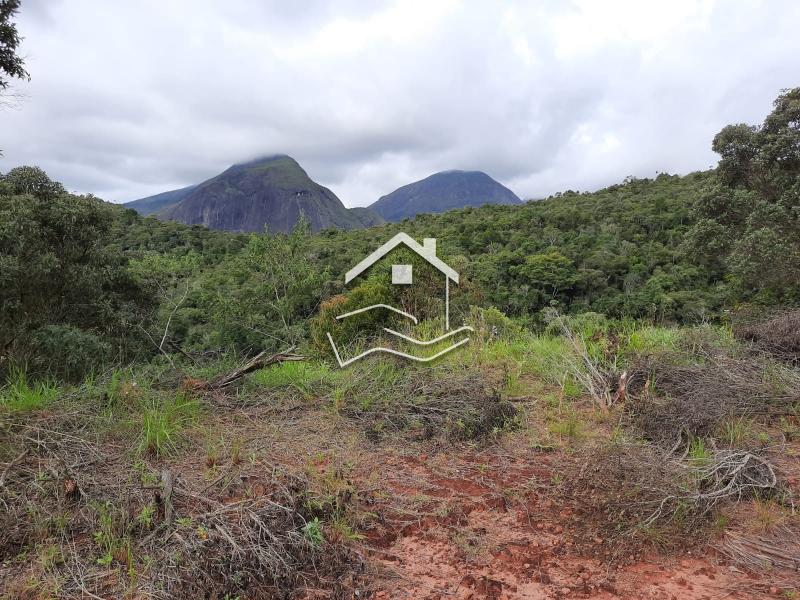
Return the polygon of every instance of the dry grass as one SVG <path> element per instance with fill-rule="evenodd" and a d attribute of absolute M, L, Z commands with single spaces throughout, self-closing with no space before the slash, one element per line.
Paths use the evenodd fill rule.
<path fill-rule="evenodd" d="M 376 441 L 386 435 L 409 434 L 419 439 L 427 439 L 440 436 L 458 440 L 480 440 L 518 425 L 519 410 L 513 403 L 502 399 L 497 391 L 488 388 L 483 375 L 476 371 L 458 373 L 441 369 L 412 371 L 397 380 L 393 388 L 384 395 L 375 394 L 369 403 L 350 402 L 341 408 L 342 415 L 361 421 L 369 438 Z"/>
<path fill-rule="evenodd" d="M 779 569 L 800 572 L 800 531 L 795 527 L 783 525 L 767 533 L 756 534 L 739 531 L 726 531 L 722 541 L 715 546 L 724 555 L 738 565 L 752 571 Z"/>
<path fill-rule="evenodd" d="M 800 359 L 800 310 L 791 310 L 776 314 L 766 319 L 756 321 L 744 318 L 734 325 L 734 335 L 739 339 L 751 342 L 758 348 L 784 360 L 797 364 Z"/>
<path fill-rule="evenodd" d="M 626 556 L 648 548 L 663 550 L 686 549 L 688 540 L 701 544 L 717 508 L 744 500 L 768 496 L 778 490 L 778 481 L 772 466 L 764 457 L 749 452 L 724 450 L 711 455 L 704 465 L 696 465 L 674 458 L 664 456 L 663 451 L 651 445 L 626 442 L 613 442 L 584 448 L 578 461 L 569 463 L 563 470 L 563 482 L 558 492 L 562 502 L 574 503 L 576 507 L 575 529 L 578 543 L 589 546 L 598 538 L 614 556 Z"/>
<path fill-rule="evenodd" d="M 0 530 L 0 586 L 14 597 L 120 597 L 131 594 L 138 598 L 234 598 L 241 593 L 260 598 L 287 598 L 300 595 L 313 596 L 316 589 L 326 589 L 326 597 L 347 596 L 356 584 L 354 577 L 360 560 L 341 536 L 331 535 L 324 524 L 327 517 L 341 519 L 356 494 L 328 499 L 309 478 L 260 461 L 236 462 L 234 475 L 219 477 L 209 484 L 144 462 L 118 438 L 103 440 L 92 428 L 91 409 L 78 407 L 59 413 L 26 414 L 23 420 L 11 414 L 0 415 L 0 428 L 4 442 L 0 452 Z M 225 479 L 225 490 L 216 487 Z"/>
<path fill-rule="evenodd" d="M 647 357 L 639 360 L 634 369 L 639 388 L 635 390 L 627 407 L 630 424 L 643 435 L 661 446 L 675 451 L 682 447 L 687 448 L 692 439 L 713 436 L 724 423 L 736 419 L 762 417 L 767 418 L 774 413 L 785 413 L 800 397 L 800 374 L 793 370 L 771 363 L 756 355 L 736 357 L 718 351 L 700 350 L 696 356 L 698 362 L 690 364 L 676 356 Z"/>
<path fill-rule="evenodd" d="M 685 547 L 687 539 L 687 534 L 705 525 L 706 519 L 681 500 L 692 487 L 692 480 L 686 469 L 677 461 L 664 459 L 663 454 L 651 446 L 623 442 L 587 446 L 571 461 L 562 468 L 562 483 L 556 493 L 559 502 L 574 505 L 575 510 L 573 534 L 578 547 L 591 548 L 599 542 L 611 560 L 623 559 L 654 547 L 663 550 L 674 550 Z M 651 520 L 652 515 L 660 510 L 659 518 Z"/>

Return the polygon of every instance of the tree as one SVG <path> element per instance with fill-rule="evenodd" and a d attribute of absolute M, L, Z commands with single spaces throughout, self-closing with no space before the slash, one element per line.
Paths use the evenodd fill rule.
<path fill-rule="evenodd" d="M 132 279 L 128 271 L 126 257 L 112 245 L 110 233 L 116 210 L 96 199 L 69 195 L 41 171 L 33 168 L 20 168 L 0 179 L 0 380 L 3 371 L 13 366 L 67 378 L 77 378 L 103 361 L 129 358 L 141 345 L 134 324 L 145 318 L 152 300 Z M 26 174 L 34 176 L 35 185 L 31 186 Z"/>
<path fill-rule="evenodd" d="M 3 177 L 3 182 L 9 189 L 11 194 L 29 194 L 45 200 L 53 198 L 65 193 L 65 190 L 60 183 L 52 181 L 40 167 L 22 166 L 14 168 Z"/>
<path fill-rule="evenodd" d="M 0 0 L 0 90 L 5 90 L 9 84 L 8 78 L 29 79 L 29 75 L 24 67 L 24 61 L 17 53 L 18 47 L 22 39 L 19 35 L 15 24 L 11 20 L 18 10 L 20 5 L 20 0 Z"/>
<path fill-rule="evenodd" d="M 749 294 L 765 293 L 771 298 L 775 296 L 794 297 L 800 290 L 800 87 L 783 92 L 774 102 L 774 108 L 759 128 L 741 124 L 726 126 L 715 136 L 712 147 L 720 156 L 716 180 L 699 199 L 695 207 L 696 223 L 686 237 L 686 244 L 700 262 L 718 271 L 731 273 Z"/>
<path fill-rule="evenodd" d="M 544 253 L 527 256 L 523 265 L 511 268 L 512 274 L 516 275 L 531 288 L 531 293 L 536 299 L 535 308 L 544 308 L 550 299 L 555 299 L 560 296 L 568 301 L 569 297 L 567 294 L 578 281 L 578 275 L 573 263 L 554 248 Z"/>

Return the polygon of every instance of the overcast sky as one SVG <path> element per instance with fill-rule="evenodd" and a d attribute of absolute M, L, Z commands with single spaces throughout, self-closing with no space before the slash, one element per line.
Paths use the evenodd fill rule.
<path fill-rule="evenodd" d="M 0 107 L 0 172 L 21 164 L 37 164 L 70 189 L 118 203 L 203 181 L 236 162 L 262 155 L 286 152 L 296 158 L 313 179 L 331 188 L 348 206 L 366 205 L 403 184 L 445 169 L 482 169 L 527 200 L 567 189 L 591 191 L 630 176 L 654 176 L 657 172 L 686 173 L 716 164 L 710 140 L 721 127 L 732 122 L 761 123 L 780 89 L 800 85 L 800 1 L 633 1 L 455 2 L 434 0 L 389 2 L 164 0 L 119 2 L 103 0 L 24 0 L 17 19 L 31 82 L 14 84 L 15 107 Z"/>

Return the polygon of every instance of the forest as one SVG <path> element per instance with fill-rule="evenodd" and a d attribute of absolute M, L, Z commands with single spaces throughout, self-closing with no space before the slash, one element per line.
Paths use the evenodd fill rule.
<path fill-rule="evenodd" d="M 713 138 L 713 148 L 721 157 L 717 169 L 683 176 L 662 174 L 652 179 L 634 178 L 595 192 L 566 192 L 522 205 L 469 208 L 356 231 L 327 230 L 313 236 L 302 221 L 291 234 L 230 234 L 146 218 L 90 196 L 73 196 L 36 167 L 17 167 L 0 178 L 0 298 L 1 303 L 0 370 L 21 369 L 44 377 L 79 378 L 103 367 L 175 353 L 249 353 L 302 345 L 308 336 L 309 324 L 323 302 L 345 291 L 343 273 L 399 230 L 417 238 L 436 236 L 440 255 L 462 274 L 456 308 L 466 315 L 470 305 L 496 309 L 533 330 L 544 325 L 543 311 L 552 308 L 567 314 L 597 313 L 616 320 L 639 319 L 654 324 L 690 324 L 729 321 L 739 310 L 796 306 L 800 289 L 799 140 L 800 89 L 783 93 L 762 126 L 730 125 Z"/>

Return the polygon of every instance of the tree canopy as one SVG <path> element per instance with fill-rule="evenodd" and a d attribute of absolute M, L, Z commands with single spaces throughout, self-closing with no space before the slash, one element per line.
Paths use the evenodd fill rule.
<path fill-rule="evenodd" d="M 712 148 L 721 156 L 715 181 L 699 199 L 695 208 L 696 222 L 687 237 L 687 244 L 703 263 L 712 266 L 719 275 L 729 273 L 743 289 L 745 295 L 749 292 L 778 300 L 795 301 L 800 293 L 800 176 L 800 87 L 785 91 L 775 100 L 773 109 L 761 126 L 740 124 L 727 126 L 714 137 Z"/>
<path fill-rule="evenodd" d="M 6 89 L 9 84 L 9 78 L 28 78 L 29 74 L 24 67 L 24 60 L 18 53 L 18 47 L 22 40 L 12 19 L 18 11 L 20 4 L 20 0 L 0 0 L 0 90 Z"/>

